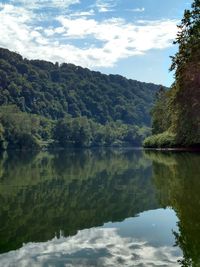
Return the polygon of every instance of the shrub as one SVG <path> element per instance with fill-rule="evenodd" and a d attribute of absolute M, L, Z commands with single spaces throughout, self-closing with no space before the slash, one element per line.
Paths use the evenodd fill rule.
<path fill-rule="evenodd" d="M 146 148 L 160 148 L 175 147 L 176 145 L 176 136 L 174 134 L 167 131 L 166 132 L 148 137 L 144 140 L 143 145 Z"/>

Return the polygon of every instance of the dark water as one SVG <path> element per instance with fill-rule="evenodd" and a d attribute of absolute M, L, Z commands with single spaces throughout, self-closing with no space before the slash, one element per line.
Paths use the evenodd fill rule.
<path fill-rule="evenodd" d="M 42 152 L 37 154 L 25 153 L 5 153 L 0 156 L 0 266 L 4 267 L 45 266 L 168 266 L 200 266 L 200 154 L 163 152 L 146 152 L 134 150 L 121 150 L 91 150 L 56 152 L 52 153 Z"/>

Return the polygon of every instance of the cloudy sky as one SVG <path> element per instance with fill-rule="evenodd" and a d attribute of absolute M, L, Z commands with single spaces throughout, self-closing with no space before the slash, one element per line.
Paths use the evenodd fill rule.
<path fill-rule="evenodd" d="M 0 46 L 18 52 L 27 58 L 34 59 L 38 58 L 60 63 L 65 62 L 71 63 L 106 73 L 120 74 L 130 78 L 148 82 L 161 83 L 165 85 L 170 85 L 173 80 L 172 75 L 168 71 L 170 64 L 170 60 L 169 56 L 175 53 L 176 47 L 171 44 L 176 35 L 177 29 L 176 25 L 182 17 L 184 9 L 190 7 L 192 0 L 78 0 L 0 0 Z"/>

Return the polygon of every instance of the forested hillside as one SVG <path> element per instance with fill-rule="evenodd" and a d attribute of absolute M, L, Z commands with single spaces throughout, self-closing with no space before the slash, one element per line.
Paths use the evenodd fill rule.
<path fill-rule="evenodd" d="M 61 65 L 39 60 L 31 60 L 23 59 L 20 55 L 1 48 L 0 51 L 0 105 L 15 104 L 19 107 L 21 111 L 37 114 L 53 119 L 63 118 L 67 113 L 74 117 L 83 116 L 91 118 L 97 122 L 104 124 L 108 121 L 115 120 L 120 120 L 124 123 L 128 124 L 145 125 L 150 125 L 150 120 L 149 109 L 152 104 L 154 94 L 158 86 L 127 79 L 118 75 L 106 75 L 86 69 L 70 64 L 61 64 Z"/>
<path fill-rule="evenodd" d="M 72 64 L 61 64 L 48 62 L 40 60 L 33 60 L 23 59 L 21 55 L 10 51 L 6 49 L 0 48 L 0 147 L 37 147 L 50 140 L 56 141 L 60 146 L 64 146 L 68 144 L 82 146 L 124 144 L 135 145 L 139 145 L 148 131 L 146 127 L 150 127 L 150 117 L 149 110 L 151 109 L 155 94 L 159 87 L 158 85 L 144 83 L 127 79 L 118 75 L 106 75 L 76 66 Z"/>
<path fill-rule="evenodd" d="M 166 92 L 162 89 L 157 95 L 157 101 L 152 111 L 153 123 L 153 135 L 145 140 L 144 145 L 147 147 L 200 147 L 200 0 L 194 0 L 191 10 L 185 10 L 184 16 L 181 23 L 178 27 L 179 31 L 175 42 L 179 47 L 177 54 L 172 59 L 171 70 L 175 70 L 175 81 L 170 90 Z"/>

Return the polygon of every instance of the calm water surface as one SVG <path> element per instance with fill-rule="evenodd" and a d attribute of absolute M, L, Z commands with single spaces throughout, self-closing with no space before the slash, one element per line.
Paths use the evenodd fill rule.
<path fill-rule="evenodd" d="M 163 152 L 145 152 L 131 149 L 117 150 L 71 150 L 63 152 L 17 153 L 5 153 L 0 156 L 0 266 L 6 267 L 71 266 L 200 266 L 200 154 Z"/>

